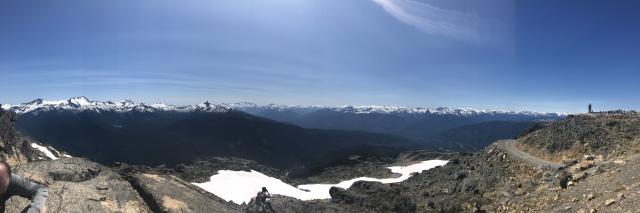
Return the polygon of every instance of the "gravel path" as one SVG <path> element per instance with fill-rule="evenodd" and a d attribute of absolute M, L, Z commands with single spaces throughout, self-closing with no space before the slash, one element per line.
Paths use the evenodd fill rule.
<path fill-rule="evenodd" d="M 558 163 L 551 162 L 531 155 L 518 149 L 515 145 L 516 144 L 516 140 L 511 139 L 509 140 L 502 140 L 498 141 L 498 147 L 515 157 L 524 161 L 540 166 L 547 166 L 552 168 L 555 169 L 562 167 L 562 165 Z"/>

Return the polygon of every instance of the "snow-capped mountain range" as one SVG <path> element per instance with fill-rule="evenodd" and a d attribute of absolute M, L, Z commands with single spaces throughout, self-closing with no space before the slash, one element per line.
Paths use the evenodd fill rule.
<path fill-rule="evenodd" d="M 2 105 L 1 107 L 6 110 L 11 110 L 18 114 L 34 112 L 59 110 L 68 111 L 83 111 L 87 110 L 102 111 L 129 112 L 131 111 L 146 112 L 167 111 L 197 112 L 228 112 L 232 109 L 220 105 L 216 105 L 206 102 L 200 104 L 188 106 L 176 106 L 159 103 L 153 104 L 136 103 L 130 100 L 116 102 L 108 101 L 106 102 L 94 101 L 82 96 L 80 97 L 74 97 L 66 100 L 50 101 L 46 101 L 41 99 L 37 99 L 30 102 L 17 105 Z"/>
<path fill-rule="evenodd" d="M 366 114 L 376 113 L 383 114 L 429 114 L 466 116 L 471 115 L 511 114 L 516 115 L 539 116 L 556 116 L 561 117 L 566 115 L 566 113 L 546 113 L 527 111 L 482 110 L 469 108 L 453 108 L 441 107 L 435 108 L 373 105 L 365 106 L 333 106 L 311 105 L 304 106 L 300 105 L 279 105 L 275 104 L 261 105 L 248 102 L 212 104 L 207 101 L 200 104 L 187 106 L 177 106 L 159 103 L 152 104 L 138 103 L 128 100 L 116 102 L 108 101 L 104 102 L 91 100 L 85 97 L 81 96 L 71 98 L 66 100 L 50 101 L 39 99 L 18 105 L 1 104 L 0 107 L 6 110 L 10 110 L 20 114 L 32 112 L 56 110 L 77 111 L 92 110 L 103 111 L 127 112 L 131 111 L 148 112 L 165 111 L 192 112 L 196 111 L 205 112 L 228 112 L 234 110 L 247 111 L 266 110 L 285 111 L 289 110 L 301 113 L 309 112 L 317 110 L 330 110 L 343 113 Z"/>
<path fill-rule="evenodd" d="M 548 117 L 551 116 L 556 117 L 560 117 L 568 115 L 568 113 L 557 113 L 559 112 L 548 113 L 528 111 L 515 111 L 493 110 L 466 108 L 454 108 L 442 107 L 434 108 L 420 107 L 398 106 L 373 105 L 355 106 L 348 105 L 342 106 L 304 105 L 280 105 L 276 104 L 260 105 L 248 102 L 238 102 L 240 103 L 222 104 L 222 106 L 243 111 L 269 110 L 278 111 L 292 111 L 304 114 L 306 112 L 324 109 L 345 113 L 364 114 L 370 114 L 374 113 L 383 114 L 427 114 L 450 115 L 458 115 L 462 116 L 475 115 L 491 115 L 506 114 Z"/>

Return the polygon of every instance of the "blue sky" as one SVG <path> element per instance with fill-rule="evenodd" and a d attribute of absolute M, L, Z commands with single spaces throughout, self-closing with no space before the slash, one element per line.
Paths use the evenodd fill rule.
<path fill-rule="evenodd" d="M 499 109 L 574 112 L 583 110 L 588 102 L 597 108 L 640 109 L 640 26 L 640 1 L 537 0 L 517 1 L 497 0 L 485 1 L 463 0 L 218 0 L 159 1 L 155 0 L 41 1 L 0 1 L 0 101 L 15 104 L 38 98 L 59 99 L 82 95 L 96 100 L 115 100 L 128 99 L 147 102 L 163 102 L 177 105 L 198 103 L 207 100 L 214 102 L 230 102 L 247 101 L 259 103 L 339 105 L 362 104 L 465 107 Z"/>

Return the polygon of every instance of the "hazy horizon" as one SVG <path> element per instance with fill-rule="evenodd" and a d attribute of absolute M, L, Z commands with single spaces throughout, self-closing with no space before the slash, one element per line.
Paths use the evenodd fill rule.
<path fill-rule="evenodd" d="M 335 0 L 211 1 L 197 0 L 185 2 L 163 1 L 76 1 L 37 2 L 28 0 L 0 2 L 0 73 L 2 77 L 0 103 L 20 104 L 38 98 L 53 100 L 79 96 L 100 100 L 131 100 L 148 103 L 159 102 L 176 105 L 194 104 L 207 100 L 215 103 L 248 101 L 261 104 L 310 105 L 388 105 L 465 108 L 550 112 L 583 112 L 590 102 L 598 109 L 639 109 L 640 49 L 640 17 L 635 9 L 640 5 L 639 1 L 619 1 L 614 4 L 604 1 L 521 1 L 499 0 L 489 2 L 425 0 L 379 0 L 345 1 Z"/>

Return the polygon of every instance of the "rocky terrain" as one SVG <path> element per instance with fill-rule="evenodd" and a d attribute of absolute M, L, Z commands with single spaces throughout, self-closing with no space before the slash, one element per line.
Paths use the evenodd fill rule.
<path fill-rule="evenodd" d="M 169 175 L 143 174 L 132 175 L 127 177 L 131 182 L 132 186 L 136 189 L 145 200 L 153 212 L 168 212 L 172 213 L 185 212 L 208 212 L 215 209 L 216 212 L 226 213 L 237 212 L 241 212 L 240 206 L 225 201 L 201 189 L 174 176 Z"/>
<path fill-rule="evenodd" d="M 567 119 L 552 123 L 548 126 L 525 136 L 521 140 L 523 150 L 531 149 L 530 152 L 534 152 L 538 155 L 553 161 L 563 161 L 562 157 L 569 158 L 580 158 L 584 154 L 589 154 L 602 155 L 606 157 L 612 157 L 628 155 L 640 151 L 640 117 L 636 115 L 625 115 L 621 114 L 603 115 L 589 114 L 581 116 L 573 116 Z"/>
<path fill-rule="evenodd" d="M 262 165 L 253 161 L 236 158 L 209 158 L 170 168 L 133 165 L 118 163 L 106 167 L 82 158 L 69 157 L 61 151 L 48 147 L 57 160 L 30 145 L 37 142 L 18 133 L 12 126 L 11 113 L 0 112 L 0 141 L 2 157 L 14 166 L 14 173 L 48 186 L 50 195 L 48 206 L 51 212 L 210 212 L 211 208 L 218 212 L 243 212 L 251 207 L 228 202 L 189 183 L 202 182 L 221 169 L 242 170 L 256 170 L 294 185 L 318 182 L 334 182 L 360 176 L 389 177 L 396 175 L 379 168 L 394 165 L 407 165 L 421 160 L 440 159 L 450 160 L 447 165 L 418 173 L 403 182 L 391 184 L 360 181 L 345 189 L 335 187 L 330 189 L 331 199 L 307 201 L 276 195 L 271 202 L 278 212 L 625 212 L 634 211 L 640 203 L 640 136 L 640 115 L 599 115 L 591 114 L 572 116 L 560 121 L 538 125 L 526 130 L 518 139 L 497 141 L 478 152 L 443 153 L 417 150 L 402 153 L 395 158 L 354 155 L 321 168 L 314 169 L 304 175 L 294 176 L 285 171 Z M 7 202 L 7 212 L 19 212 L 29 204 L 27 200 L 16 197 Z"/>
<path fill-rule="evenodd" d="M 39 161 L 19 165 L 12 168 L 14 173 L 23 177 L 42 184 L 48 187 L 49 194 L 47 205 L 50 212 L 150 212 L 148 206 L 126 180 L 122 179 L 117 173 L 113 172 L 101 165 L 79 158 L 64 158 L 53 161 Z M 28 200 L 20 197 L 14 196 L 6 203 L 6 212 L 19 212 L 29 204 Z"/>
<path fill-rule="evenodd" d="M 639 172 L 640 155 L 637 150 L 639 135 L 637 130 L 640 126 L 637 115 L 587 115 L 571 116 L 564 120 L 540 126 L 530 130 L 517 140 L 498 141 L 479 152 L 469 153 L 452 153 L 443 157 L 450 159 L 449 164 L 420 173 L 401 183 L 385 185 L 360 181 L 347 190 L 336 188 L 332 189 L 332 201 L 343 204 L 347 210 L 351 207 L 363 208 L 373 211 L 404 212 L 599 212 L 634 212 L 639 204 L 640 189 Z M 417 151 L 400 155 L 409 161 L 412 157 L 432 159 L 434 154 Z"/>

